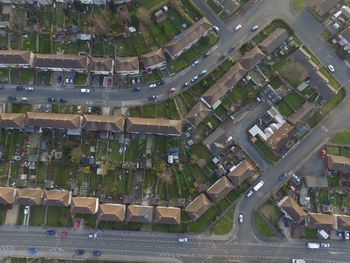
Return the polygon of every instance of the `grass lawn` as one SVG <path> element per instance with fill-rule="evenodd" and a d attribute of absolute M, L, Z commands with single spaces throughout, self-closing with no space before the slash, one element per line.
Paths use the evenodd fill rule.
<path fill-rule="evenodd" d="M 317 231 L 314 229 L 305 228 L 304 233 L 304 237 L 308 239 L 316 239 L 317 237 Z"/>
<path fill-rule="evenodd" d="M 35 74 L 35 71 L 32 69 L 30 69 L 24 68 L 26 69 L 22 69 L 21 79 L 21 83 L 26 84 L 28 84 L 32 77 L 33 78 Z"/>
<path fill-rule="evenodd" d="M 293 113 L 295 111 L 283 100 L 282 100 L 277 103 L 278 110 L 283 116 L 287 117 Z"/>
<path fill-rule="evenodd" d="M 293 0 L 293 8 L 297 11 L 299 11 L 303 9 L 304 5 L 304 0 Z"/>
<path fill-rule="evenodd" d="M 40 34 L 39 37 L 39 53 L 48 54 L 52 53 L 51 52 L 51 42 L 50 35 L 48 34 Z"/>
<path fill-rule="evenodd" d="M 276 162 L 278 160 L 277 158 L 267 145 L 259 138 L 257 138 L 256 142 L 254 142 L 255 147 L 259 150 L 259 151 L 265 158 L 266 159 L 271 162 Z"/>
<path fill-rule="evenodd" d="M 327 146 L 327 153 L 333 155 L 341 155 L 341 151 L 340 150 L 341 148 L 337 146 Z"/>
<path fill-rule="evenodd" d="M 277 76 L 275 77 L 271 80 L 269 84 L 275 89 L 279 88 L 283 83 L 281 79 L 279 79 L 281 78 Z"/>
<path fill-rule="evenodd" d="M 36 82 L 38 84 L 49 84 L 51 79 L 51 71 L 39 71 L 38 73 L 37 71 L 37 75 Z"/>
<path fill-rule="evenodd" d="M 140 154 L 145 154 L 146 150 L 146 141 L 145 139 L 141 139 L 137 138 L 139 139 L 133 139 L 129 144 L 125 153 L 125 160 L 128 161 L 136 161 Z"/>
<path fill-rule="evenodd" d="M 317 196 L 318 200 L 319 205 L 320 204 L 324 204 L 323 203 L 328 200 L 328 190 L 324 189 L 320 189 L 318 192 Z"/>
<path fill-rule="evenodd" d="M 350 130 L 345 130 L 340 132 L 339 132 L 332 136 L 330 140 L 330 142 L 337 144 L 349 144 L 350 146 Z"/>
<path fill-rule="evenodd" d="M 47 169 L 47 165 L 46 164 L 41 162 L 42 163 L 39 163 L 37 170 L 37 182 L 39 183 L 43 183 L 46 178 Z"/>
<path fill-rule="evenodd" d="M 158 224 L 154 224 L 153 227 L 153 231 L 161 232 L 176 233 L 184 233 L 185 231 L 184 225 L 182 224 L 178 225 L 174 225 Z"/>
<path fill-rule="evenodd" d="M 48 207 L 47 221 L 47 225 L 49 226 L 68 227 L 72 226 L 72 222 L 71 217 L 69 210 L 69 208 L 63 207 Z"/>
<path fill-rule="evenodd" d="M 255 216 L 254 221 L 255 219 L 255 226 L 258 232 L 262 235 L 266 237 L 275 237 L 276 235 L 272 228 L 270 226 L 265 220 L 259 213 L 256 213 Z"/>
<path fill-rule="evenodd" d="M 272 222 L 275 224 L 276 224 L 281 216 L 281 212 L 280 211 L 271 201 L 268 201 L 260 207 L 260 210 L 264 215 L 267 218 Z"/>
<path fill-rule="evenodd" d="M 30 214 L 29 225 L 38 226 L 39 226 L 43 225 L 44 221 L 45 211 L 45 207 L 39 206 L 32 206 L 30 210 Z"/>
<path fill-rule="evenodd" d="M 35 53 L 36 49 L 36 34 L 31 34 L 26 37 L 22 37 L 22 48 L 23 50 L 34 51 Z"/>
<path fill-rule="evenodd" d="M 13 103 L 12 106 L 12 113 L 25 113 L 29 111 L 31 111 L 32 107 L 30 104 L 23 104 L 17 103 Z"/>
<path fill-rule="evenodd" d="M 75 42 L 69 42 L 65 45 L 64 52 L 66 54 L 76 54 L 77 52 L 77 46 Z"/>
<path fill-rule="evenodd" d="M 225 198 L 221 200 L 217 203 L 217 207 L 222 211 L 223 211 L 229 206 L 230 206 L 231 203 L 228 201 L 229 200 Z"/>
<path fill-rule="evenodd" d="M 227 199 L 232 203 L 238 198 L 240 194 L 236 188 L 235 190 L 233 190 L 227 195 L 226 196 Z"/>
<path fill-rule="evenodd" d="M 85 85 L 87 80 L 87 74 L 81 73 L 76 73 L 75 76 L 75 83 L 78 85 Z"/>
<path fill-rule="evenodd" d="M 211 234 L 220 235 L 224 235 L 228 233 L 229 233 L 232 228 L 233 224 L 233 221 L 225 216 L 221 217 L 223 218 L 220 218 L 216 225 L 211 229 L 210 230 Z"/>
<path fill-rule="evenodd" d="M 206 214 L 204 214 L 194 222 L 190 223 L 187 227 L 188 232 L 197 234 L 202 232 L 206 229 L 209 224 L 209 221 L 205 215 Z"/>
<path fill-rule="evenodd" d="M 4 68 L 0 69 L 0 80 L 4 81 L 8 81 L 9 79 L 9 69 L 7 68 Z"/>
<path fill-rule="evenodd" d="M 45 31 L 49 32 L 53 21 L 53 16 L 51 12 L 47 11 L 40 11 L 39 14 L 39 21 L 42 27 L 45 27 Z"/>
<path fill-rule="evenodd" d="M 328 181 L 328 186 L 331 187 L 338 187 L 340 183 L 340 177 L 339 175 L 335 175 L 333 176 L 329 176 L 327 177 Z"/>
<path fill-rule="evenodd" d="M 94 215 L 89 215 L 77 214 L 76 213 L 75 218 L 80 218 L 84 220 L 84 225 L 89 228 L 90 226 L 90 228 L 95 227 L 97 217 Z"/>
<path fill-rule="evenodd" d="M 289 105 L 295 109 L 295 110 L 299 108 L 303 105 L 304 101 L 304 100 L 301 96 L 294 92 L 292 92 L 283 98 Z"/>
<path fill-rule="evenodd" d="M 203 159 L 207 161 L 209 161 L 211 159 L 212 155 L 211 153 L 204 145 L 200 144 L 196 144 L 191 150 L 191 155 L 195 155 L 199 159 Z"/>

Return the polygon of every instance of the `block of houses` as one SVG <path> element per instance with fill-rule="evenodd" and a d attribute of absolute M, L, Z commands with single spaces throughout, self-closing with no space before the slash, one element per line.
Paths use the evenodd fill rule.
<path fill-rule="evenodd" d="M 299 225 L 306 217 L 307 215 L 306 213 L 300 205 L 292 198 L 288 196 L 284 196 L 277 204 L 280 209 L 285 215 L 287 217 L 292 220 L 295 224 Z"/>
<path fill-rule="evenodd" d="M 241 63 L 244 68 L 248 71 L 252 70 L 255 66 L 261 62 L 261 60 L 265 58 L 266 56 L 264 52 L 257 46 L 250 51 L 244 54 L 242 58 L 241 58 L 239 62 Z"/>
<path fill-rule="evenodd" d="M 292 125 L 294 126 L 298 124 L 300 122 L 304 122 L 308 119 L 310 118 L 313 113 L 313 109 L 315 108 L 315 105 L 312 103 L 308 101 L 305 101 L 305 103 L 291 115 L 287 117 L 287 121 Z"/>
<path fill-rule="evenodd" d="M 59 190 L 45 190 L 44 192 L 43 205 L 47 206 L 51 206 L 66 207 L 70 206 L 72 198 L 72 193 L 71 191 Z"/>
<path fill-rule="evenodd" d="M 98 212 L 99 204 L 99 200 L 98 198 L 90 197 L 73 197 L 71 202 L 70 213 L 73 214 L 83 214 L 94 215 Z"/>
<path fill-rule="evenodd" d="M 291 125 L 287 123 L 284 123 L 280 128 L 269 137 L 266 141 L 267 145 L 273 150 L 277 151 L 281 149 L 284 146 L 294 133 L 294 126 Z"/>
<path fill-rule="evenodd" d="M 155 218 L 154 222 L 158 224 L 180 224 L 181 222 L 181 209 L 176 207 L 169 207 L 157 206 L 155 209 Z"/>
<path fill-rule="evenodd" d="M 311 229 L 322 229 L 326 231 L 337 229 L 336 222 L 336 218 L 334 215 L 318 213 L 308 213 L 306 217 L 305 224 L 305 226 Z"/>
<path fill-rule="evenodd" d="M 37 206 L 42 205 L 42 203 L 44 195 L 44 190 L 36 188 L 25 188 L 21 189 L 18 189 L 17 192 L 16 199 L 16 203 L 22 205 Z"/>
<path fill-rule="evenodd" d="M 22 113 L 0 113 L 0 128 L 13 129 L 22 129 L 24 126 L 25 120 L 26 118 L 26 114 Z"/>
<path fill-rule="evenodd" d="M 206 17 L 203 17 L 196 22 L 190 27 L 180 34 L 176 36 L 165 46 L 165 50 L 170 57 L 173 60 L 182 54 L 187 50 L 197 43 L 200 39 L 208 34 L 212 29 L 212 25 Z"/>
<path fill-rule="evenodd" d="M 153 69 L 161 68 L 166 66 L 166 58 L 164 54 L 162 48 L 155 50 L 145 54 L 140 57 L 141 64 L 143 69 L 148 70 L 155 70 Z"/>
<path fill-rule="evenodd" d="M 350 158 L 343 156 L 332 155 L 328 155 L 327 158 L 327 165 L 329 170 L 338 171 L 344 173 L 350 173 Z"/>
<path fill-rule="evenodd" d="M 185 119 L 191 126 L 195 127 L 199 124 L 207 117 L 212 113 L 212 110 L 207 107 L 204 103 L 200 102 L 198 102 L 190 111 L 186 116 Z"/>
<path fill-rule="evenodd" d="M 99 221 L 110 221 L 123 222 L 125 218 L 126 208 L 127 207 L 123 204 L 119 204 L 105 203 L 106 204 L 101 204 L 99 208 L 99 212 L 98 217 Z"/>
<path fill-rule="evenodd" d="M 337 215 L 337 230 L 344 231 L 350 231 L 350 216 L 342 215 Z"/>
<path fill-rule="evenodd" d="M 201 216 L 210 208 L 211 204 L 209 200 L 204 193 L 202 193 L 198 196 L 191 202 L 186 206 L 185 210 L 194 221 L 198 219 Z"/>
<path fill-rule="evenodd" d="M 139 68 L 139 61 L 138 57 L 134 56 L 135 57 L 116 57 L 115 60 L 116 73 L 122 75 L 135 75 L 140 73 Z"/>
<path fill-rule="evenodd" d="M 28 68 L 32 66 L 33 65 L 34 55 L 33 53 L 29 51 L 13 50 L 0 50 L 0 68 Z"/>
<path fill-rule="evenodd" d="M 223 176 L 218 180 L 211 186 L 206 191 L 208 195 L 211 199 L 212 200 L 216 202 L 219 201 L 225 197 L 233 188 L 233 186 L 229 179 L 227 177 Z"/>
<path fill-rule="evenodd" d="M 130 204 L 127 208 L 127 212 L 126 219 L 127 222 L 135 222 L 148 224 L 152 223 L 153 217 L 153 207 L 151 206 L 131 205 Z"/>
<path fill-rule="evenodd" d="M 66 55 L 60 54 L 62 55 L 50 54 L 35 54 L 33 66 L 37 69 L 44 71 L 48 71 L 68 72 L 73 71 L 83 73 L 87 72 L 88 66 L 88 61 L 89 61 L 87 56 L 73 55 Z"/>
<path fill-rule="evenodd" d="M 17 193 L 17 189 L 12 187 L 0 187 L 0 204 L 5 206 L 7 205 L 11 205 L 15 202 Z"/>
<path fill-rule="evenodd" d="M 180 136 L 182 132 L 182 121 L 180 120 L 158 119 L 148 118 L 129 117 L 126 122 L 126 133 L 133 133 L 154 134 L 161 135 Z"/>
<path fill-rule="evenodd" d="M 112 76 L 114 72 L 114 61 L 112 58 L 102 57 L 90 57 L 89 66 L 89 72 L 93 74 L 100 75 L 107 75 Z"/>
<path fill-rule="evenodd" d="M 309 0 L 308 5 L 308 6 L 314 13 L 320 17 L 323 17 L 328 14 L 328 12 L 338 4 L 342 0 Z"/>
<path fill-rule="evenodd" d="M 273 51 L 282 45 L 288 38 L 288 33 L 286 29 L 278 28 L 273 32 L 261 43 L 260 43 L 259 47 L 266 55 L 270 55 Z"/>
<path fill-rule="evenodd" d="M 82 117 L 78 114 L 70 114 L 50 113 L 28 112 L 27 113 L 27 117 L 25 121 L 25 127 L 38 128 L 51 128 L 55 129 L 74 130 L 80 130 L 80 117 Z"/>
<path fill-rule="evenodd" d="M 245 159 L 237 165 L 227 174 L 227 176 L 235 186 L 238 186 L 247 179 L 253 176 L 255 172 L 255 170 L 251 163 L 246 159 Z"/>
<path fill-rule="evenodd" d="M 120 115 L 111 115 L 113 116 L 105 115 L 83 115 L 81 126 L 82 130 L 93 131 L 106 131 L 111 132 L 120 133 L 124 132 L 124 117 Z"/>
<path fill-rule="evenodd" d="M 227 72 L 214 84 L 202 95 L 201 100 L 207 107 L 214 109 L 218 107 L 221 103 L 221 100 L 227 93 L 229 91 L 235 86 L 237 82 L 243 78 L 247 73 L 247 71 L 240 63 L 236 63 L 236 64 L 232 66 L 228 72 Z"/>

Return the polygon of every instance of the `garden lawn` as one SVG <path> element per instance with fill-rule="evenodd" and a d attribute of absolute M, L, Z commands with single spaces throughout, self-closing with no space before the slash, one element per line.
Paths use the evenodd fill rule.
<path fill-rule="evenodd" d="M 52 53 L 51 52 L 51 42 L 50 35 L 48 34 L 40 34 L 39 37 L 39 53 L 48 54 Z"/>
<path fill-rule="evenodd" d="M 304 101 L 303 97 L 294 92 L 292 92 L 283 98 L 289 105 L 295 109 L 295 110 L 299 108 L 303 105 Z"/>
<path fill-rule="evenodd" d="M 283 116 L 287 117 L 293 113 L 295 111 L 283 100 L 282 100 L 277 103 L 278 110 Z"/>
<path fill-rule="evenodd" d="M 309 239 L 316 239 L 317 237 L 317 231 L 314 229 L 305 228 L 304 233 L 304 238 Z"/>
<path fill-rule="evenodd" d="M 30 214 L 29 225 L 38 226 L 39 226 L 43 225 L 44 221 L 45 211 L 45 207 L 41 206 L 32 206 L 30 210 Z"/>
<path fill-rule="evenodd" d="M 324 77 L 326 77 L 328 79 L 329 83 L 330 86 L 336 91 L 341 87 L 339 83 L 336 80 L 332 74 L 324 67 L 323 66 L 320 70 L 320 71 Z"/>
<path fill-rule="evenodd" d="M 47 225 L 50 226 L 64 227 L 68 227 L 72 226 L 71 216 L 70 213 L 69 208 L 63 207 L 56 207 L 50 206 L 49 208 L 48 206 L 47 221 Z"/>
<path fill-rule="evenodd" d="M 221 217 L 212 229 L 210 229 L 211 234 L 220 235 L 224 235 L 228 233 L 229 233 L 232 228 L 233 224 L 233 221 L 225 216 L 224 216 L 222 217 Z"/>
<path fill-rule="evenodd" d="M 258 232 L 262 235 L 266 237 L 275 237 L 276 235 L 273 230 L 270 226 L 265 220 L 259 213 L 256 213 L 255 216 L 254 220 L 255 222 L 255 226 Z"/>
<path fill-rule="evenodd" d="M 268 201 L 260 207 L 260 211 L 264 214 L 265 217 L 275 224 L 277 224 L 278 221 L 281 216 L 280 210 L 270 201 Z"/>
<path fill-rule="evenodd" d="M 272 162 L 276 162 L 278 160 L 277 158 L 267 145 L 259 138 L 257 138 L 256 142 L 254 142 L 255 147 L 259 150 L 259 151 L 268 161 Z"/>
<path fill-rule="evenodd" d="M 331 137 L 330 142 L 337 144 L 345 144 L 350 145 L 350 130 L 345 130 L 340 132 L 339 132 L 334 135 Z"/>

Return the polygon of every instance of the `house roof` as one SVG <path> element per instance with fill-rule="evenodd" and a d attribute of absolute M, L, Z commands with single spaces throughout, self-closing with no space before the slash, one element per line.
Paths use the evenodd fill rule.
<path fill-rule="evenodd" d="M 322 17 L 327 14 L 330 10 L 338 4 L 341 0 L 309 0 L 309 4 L 308 5 L 318 16 Z"/>
<path fill-rule="evenodd" d="M 156 50 L 155 50 L 145 54 L 141 56 L 141 60 L 143 65 L 146 69 L 154 66 L 161 63 L 165 63 L 166 61 L 166 59 L 162 49 L 161 48 Z"/>
<path fill-rule="evenodd" d="M 18 204 L 25 205 L 41 205 L 42 203 L 44 192 L 44 190 L 40 189 L 28 188 L 24 188 L 22 189 L 18 189 L 17 192 L 17 196 L 16 201 Z"/>
<path fill-rule="evenodd" d="M 243 67 L 241 63 L 236 63 L 236 64 L 232 66 L 228 72 L 227 72 L 214 84 L 202 95 L 202 97 L 208 104 L 213 105 L 219 100 L 226 95 L 227 92 L 235 86 L 235 84 L 247 74 L 247 70 Z"/>
<path fill-rule="evenodd" d="M 116 57 L 115 61 L 116 65 L 116 70 L 117 72 L 122 71 L 135 71 L 139 70 L 139 61 L 138 57 L 134 56 L 135 57 Z"/>
<path fill-rule="evenodd" d="M 76 129 L 80 128 L 80 118 L 81 116 L 77 114 L 66 114 L 50 113 L 28 112 L 27 113 L 27 118 L 25 122 L 25 126 L 28 127 L 52 128 L 71 129 Z"/>
<path fill-rule="evenodd" d="M 204 120 L 212 111 L 211 109 L 210 109 L 201 102 L 198 102 L 185 117 L 186 121 L 195 127 L 196 126 Z"/>
<path fill-rule="evenodd" d="M 297 202 L 295 200 L 288 196 L 285 196 L 278 204 L 279 207 L 283 209 L 292 220 L 297 224 L 298 224 L 305 218 L 307 214 L 306 213 L 301 206 L 299 206 Z"/>
<path fill-rule="evenodd" d="M 91 71 L 106 71 L 113 72 L 113 70 L 114 62 L 112 58 L 104 57 L 92 57 L 90 58 L 89 69 Z"/>
<path fill-rule="evenodd" d="M 82 123 L 81 127 L 85 130 L 96 131 L 102 131 L 119 132 L 123 132 L 124 130 L 124 117 L 120 115 L 106 116 L 108 115 L 83 115 Z"/>
<path fill-rule="evenodd" d="M 249 71 L 255 67 L 261 60 L 265 58 L 266 54 L 265 56 L 264 52 L 257 46 L 250 51 L 245 54 L 240 60 L 240 62 L 243 66 L 243 67 Z"/>
<path fill-rule="evenodd" d="M 100 220 L 109 221 L 117 221 L 121 222 L 124 221 L 125 218 L 126 206 L 122 204 L 118 204 L 104 203 L 106 204 L 101 204 L 99 210 L 99 218 Z"/>
<path fill-rule="evenodd" d="M 27 116 L 23 113 L 0 113 L 0 128 L 23 128 L 26 117 Z"/>
<path fill-rule="evenodd" d="M 346 231 L 350 231 L 350 216 L 342 215 L 337 215 L 337 229 L 339 230 Z"/>
<path fill-rule="evenodd" d="M 127 208 L 127 214 L 126 221 L 129 222 L 149 223 L 152 223 L 153 217 L 153 207 L 151 206 L 131 205 L 130 204 Z"/>
<path fill-rule="evenodd" d="M 213 25 L 212 25 L 206 17 L 202 18 L 196 22 L 190 27 L 180 34 L 178 35 L 165 46 L 166 50 L 174 57 L 175 57 L 185 48 L 192 43 L 196 41 L 200 38 L 207 32 L 211 29 Z"/>
<path fill-rule="evenodd" d="M 34 59 L 34 67 L 39 68 L 57 68 L 66 69 L 87 70 L 88 62 L 88 57 L 86 56 L 72 55 L 62 55 L 50 54 L 35 54 Z"/>
<path fill-rule="evenodd" d="M 286 29 L 278 28 L 268 36 L 259 46 L 262 51 L 267 55 L 268 55 L 273 52 L 273 51 L 284 43 L 288 38 L 288 34 Z"/>
<path fill-rule="evenodd" d="M 327 161 L 328 169 L 338 171 L 340 171 L 344 173 L 350 173 L 350 158 L 343 156 L 332 155 L 328 155 L 327 157 Z"/>
<path fill-rule="evenodd" d="M 72 199 L 70 211 L 73 214 L 88 214 L 92 215 L 97 213 L 99 204 L 99 200 L 98 198 L 90 197 L 73 197 Z"/>
<path fill-rule="evenodd" d="M 58 190 L 46 190 L 44 193 L 44 197 L 43 204 L 47 206 L 62 206 L 67 207 L 70 205 L 71 201 L 72 194 L 70 191 Z"/>
<path fill-rule="evenodd" d="M 7 205 L 12 204 L 14 203 L 17 190 L 16 188 L 8 187 L 0 187 L 0 204 L 3 205 Z"/>
<path fill-rule="evenodd" d="M 350 26 L 349 26 L 341 32 L 340 35 L 346 40 L 350 43 Z"/>
<path fill-rule="evenodd" d="M 218 201 L 225 197 L 233 188 L 233 186 L 227 177 L 223 176 L 218 180 L 211 186 L 210 186 L 206 192 L 210 197 L 213 200 Z"/>
<path fill-rule="evenodd" d="M 245 180 L 253 175 L 255 171 L 254 168 L 250 162 L 246 159 L 237 165 L 237 166 L 234 170 L 227 175 L 228 177 L 232 182 L 234 184 L 238 186 L 239 185 Z"/>
<path fill-rule="evenodd" d="M 176 207 L 165 207 L 159 206 L 155 208 L 155 223 L 162 224 L 180 224 L 181 222 L 181 209 Z"/>
<path fill-rule="evenodd" d="M 280 149 L 283 145 L 283 144 L 291 135 L 291 134 L 294 130 L 294 126 L 291 125 L 287 123 L 284 123 L 277 131 L 268 138 L 266 142 L 267 142 L 271 149 L 276 150 Z"/>
<path fill-rule="evenodd" d="M 159 119 L 147 118 L 129 117 L 127 120 L 126 128 L 126 132 L 131 133 L 143 133 L 154 134 L 175 135 L 181 135 L 182 129 L 182 121 L 180 120 Z"/>
<path fill-rule="evenodd" d="M 32 55 L 33 53 L 29 51 L 13 50 L 0 50 L 0 64 L 21 64 L 30 65 L 32 62 Z"/>
<path fill-rule="evenodd" d="M 314 104 L 308 101 L 304 101 L 306 102 L 298 109 L 292 114 L 287 118 L 287 120 L 290 124 L 295 125 L 300 121 L 302 120 L 312 112 L 315 106 Z"/>
<path fill-rule="evenodd" d="M 202 215 L 210 208 L 211 204 L 209 200 L 204 193 L 201 193 L 200 195 L 196 197 L 193 201 L 189 203 L 185 209 L 185 210 L 192 218 L 194 220 L 198 219 L 201 215 Z"/>
<path fill-rule="evenodd" d="M 308 213 L 307 216 L 307 227 L 313 229 L 322 229 L 329 230 L 334 228 L 336 221 L 336 219 L 334 215 L 318 213 Z"/>

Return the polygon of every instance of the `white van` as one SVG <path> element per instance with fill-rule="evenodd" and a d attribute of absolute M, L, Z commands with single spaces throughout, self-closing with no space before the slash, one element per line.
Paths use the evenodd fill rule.
<path fill-rule="evenodd" d="M 322 230 L 318 230 L 318 234 L 324 239 L 328 239 L 329 237 L 329 235 L 325 230 L 321 229 Z"/>

